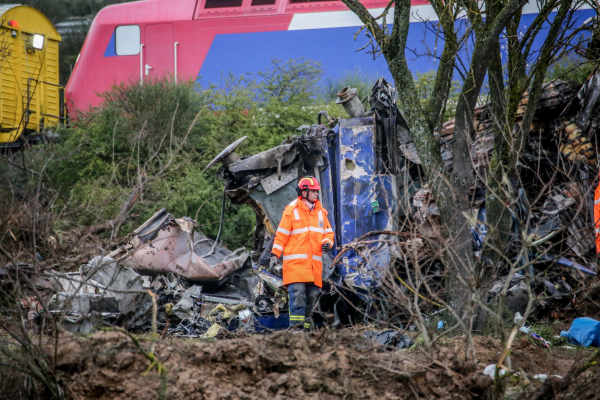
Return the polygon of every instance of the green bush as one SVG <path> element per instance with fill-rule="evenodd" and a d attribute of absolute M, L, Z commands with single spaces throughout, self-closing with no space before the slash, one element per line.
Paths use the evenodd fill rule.
<path fill-rule="evenodd" d="M 420 98 L 421 106 L 426 107 L 427 106 L 434 89 L 436 71 L 433 70 L 425 73 L 416 72 L 415 85 Z M 442 121 L 447 121 L 454 118 L 460 90 L 460 85 L 458 81 L 452 81 L 446 105 L 446 109 Z"/>
<path fill-rule="evenodd" d="M 359 70 L 351 70 L 335 78 L 327 78 L 324 82 L 322 93 L 323 98 L 328 102 L 337 100 L 337 93 L 343 88 L 347 86 L 357 89 L 357 95 L 360 100 L 363 100 L 367 95 L 371 95 L 373 86 L 379 77 L 370 72 L 367 72 Z"/>
<path fill-rule="evenodd" d="M 146 83 L 142 86 L 134 82 L 113 87 L 109 92 L 101 94 L 103 101 L 101 106 L 77 115 L 71 128 L 62 130 L 60 143 L 40 145 L 24 153 L 27 164 L 37 172 L 47 163 L 45 174 L 49 183 L 60 195 L 52 200 L 53 210 L 68 210 L 69 219 L 60 219 L 60 230 L 97 224 L 114 219 L 143 175 L 145 181 L 143 193 L 129 213 L 133 216 L 121 228 L 119 234 L 124 236 L 163 206 L 177 217 L 186 215 L 196 219 L 200 229 L 210 237 L 215 237 L 218 229 L 224 183 L 216 177 L 217 167 L 202 173 L 206 165 L 226 146 L 243 136 L 249 137 L 237 150 L 240 155 L 252 155 L 278 145 L 288 136 L 300 133 L 295 129 L 303 124 L 316 123 L 318 111 L 325 109 L 332 116 L 340 115 L 344 110 L 334 103 L 321 104 L 318 83 L 322 74 L 319 65 L 312 62 L 291 60 L 285 63 L 274 59 L 272 67 L 254 76 L 226 76 L 221 87 L 200 88 L 193 82 L 174 83 L 170 78 Z M 222 241 L 229 248 L 251 245 L 256 216 L 249 208 L 227 205 Z M 36 191 L 37 179 L 10 165 L 2 164 L 8 171 L 6 189 L 23 180 L 20 190 L 30 195 Z"/>
<path fill-rule="evenodd" d="M 325 80 L 321 94 L 328 103 L 336 100 L 338 91 L 344 87 L 348 86 L 352 88 L 357 88 L 357 95 L 361 101 L 368 95 L 372 94 L 372 88 L 376 81 L 379 77 L 367 72 L 356 70 L 352 70 L 336 78 L 329 78 Z M 422 107 L 426 107 L 434 88 L 436 70 L 423 73 L 417 72 L 414 78 L 415 84 L 420 97 Z M 443 121 L 454 118 L 458 97 L 460 90 L 460 86 L 458 81 L 452 81 L 452 86 L 450 90 Z"/>
<path fill-rule="evenodd" d="M 592 62 L 582 57 L 575 53 L 570 53 L 552 64 L 548 72 L 547 81 L 558 79 L 566 81 L 573 81 L 578 84 L 584 83 L 592 73 L 595 67 L 595 62 Z"/>

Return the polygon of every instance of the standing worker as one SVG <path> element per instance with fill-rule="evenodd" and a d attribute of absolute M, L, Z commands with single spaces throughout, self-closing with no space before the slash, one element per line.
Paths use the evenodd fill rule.
<path fill-rule="evenodd" d="M 322 253 L 329 251 L 333 244 L 334 233 L 327 218 L 327 212 L 322 206 L 318 198 L 318 193 L 321 188 L 317 179 L 310 175 L 299 180 L 297 189 L 298 198 L 292 201 L 285 209 L 279 226 L 277 230 L 271 255 L 270 264 L 270 270 L 277 264 L 278 259 L 283 253 L 283 283 L 288 287 L 289 299 L 289 319 L 291 328 L 300 328 L 311 330 L 313 310 L 322 286 Z"/>

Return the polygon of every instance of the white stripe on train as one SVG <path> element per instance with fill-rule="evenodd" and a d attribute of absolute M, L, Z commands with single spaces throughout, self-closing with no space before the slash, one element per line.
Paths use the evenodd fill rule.
<path fill-rule="evenodd" d="M 346 11 L 337 11 L 294 14 L 288 30 L 302 30 L 331 28 L 354 27 L 358 27 L 363 25 L 357 16 L 352 12 L 348 10 Z M 410 22 L 435 21 L 439 20 L 431 5 L 425 5 L 412 6 Z M 523 9 L 523 14 L 535 14 L 539 13 L 537 2 L 528 2 Z M 384 8 L 377 8 L 373 9 L 368 9 L 372 16 L 379 16 L 383 12 Z M 393 23 L 393 7 L 388 14 L 386 19 L 388 24 Z M 586 4 L 579 9 L 581 10 L 592 9 Z"/>

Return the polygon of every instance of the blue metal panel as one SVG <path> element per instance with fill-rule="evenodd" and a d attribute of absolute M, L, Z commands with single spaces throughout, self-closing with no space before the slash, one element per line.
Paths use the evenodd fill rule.
<path fill-rule="evenodd" d="M 340 244 L 338 237 L 337 225 L 335 216 L 336 214 L 336 203 L 334 193 L 334 183 L 338 178 L 335 166 L 336 164 L 334 141 L 337 135 L 331 135 L 319 139 L 319 143 L 328 166 L 320 173 L 319 180 L 323 189 L 320 193 L 322 206 L 328 211 L 328 219 L 335 234 L 334 239 L 335 244 L 329 253 L 324 253 L 322 262 L 323 270 L 322 278 L 324 281 L 330 278 L 333 272 L 332 265 L 333 260 L 338 252 L 337 248 Z"/>
<path fill-rule="evenodd" d="M 269 315 L 257 317 L 255 319 L 255 332 L 262 332 L 268 330 L 284 330 L 289 328 L 289 314 L 280 314 L 278 318 L 273 315 Z"/>
<path fill-rule="evenodd" d="M 365 225 L 371 225 L 371 199 L 374 194 L 370 185 L 375 166 L 375 137 L 375 121 L 371 118 L 343 120 L 340 123 L 340 133 L 338 143 L 338 158 L 337 162 L 339 177 L 339 199 L 338 210 L 340 214 L 341 239 L 343 244 L 349 243 L 370 230 L 364 231 Z"/>
<path fill-rule="evenodd" d="M 336 161 L 337 177 L 335 189 L 337 193 L 336 206 L 339 238 L 342 245 L 349 244 L 369 232 L 381 230 L 397 231 L 397 211 L 398 203 L 395 176 L 376 174 L 376 127 L 374 118 L 357 118 L 340 121 L 340 130 L 336 142 Z M 366 259 L 351 249 L 337 266 L 337 271 L 343 278 L 347 286 L 367 292 L 372 288 L 379 286 L 380 277 L 388 269 L 393 250 L 388 243 L 379 243 L 369 244 L 362 253 Z M 382 238 L 374 235 L 373 240 Z"/>
<path fill-rule="evenodd" d="M 335 167 L 335 158 L 333 142 L 327 138 L 323 138 L 320 142 L 323 153 L 323 155 L 327 161 L 327 167 L 320 174 L 319 180 L 323 189 L 321 192 L 321 200 L 322 206 L 328 211 L 328 218 L 333 230 L 336 235 L 334 239 L 337 247 L 338 243 L 335 216 L 336 204 L 334 196 L 334 192 L 332 189 L 335 185 L 334 183 L 337 179 Z M 338 252 L 332 253 L 335 257 Z"/>

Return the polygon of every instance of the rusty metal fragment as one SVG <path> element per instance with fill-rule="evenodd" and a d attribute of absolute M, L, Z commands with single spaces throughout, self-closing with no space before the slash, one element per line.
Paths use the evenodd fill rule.
<path fill-rule="evenodd" d="M 213 246 L 215 242 L 195 229 L 195 222 L 189 218 L 174 219 L 165 209 L 161 209 L 132 234 L 129 244 L 122 250 L 112 256 L 119 256 L 120 263 L 132 268 L 141 274 L 148 275 L 166 274 L 172 272 L 180 275 L 191 281 L 220 281 L 233 272 L 241 268 L 248 258 L 248 252 L 244 247 L 233 252 L 220 245 Z"/>

